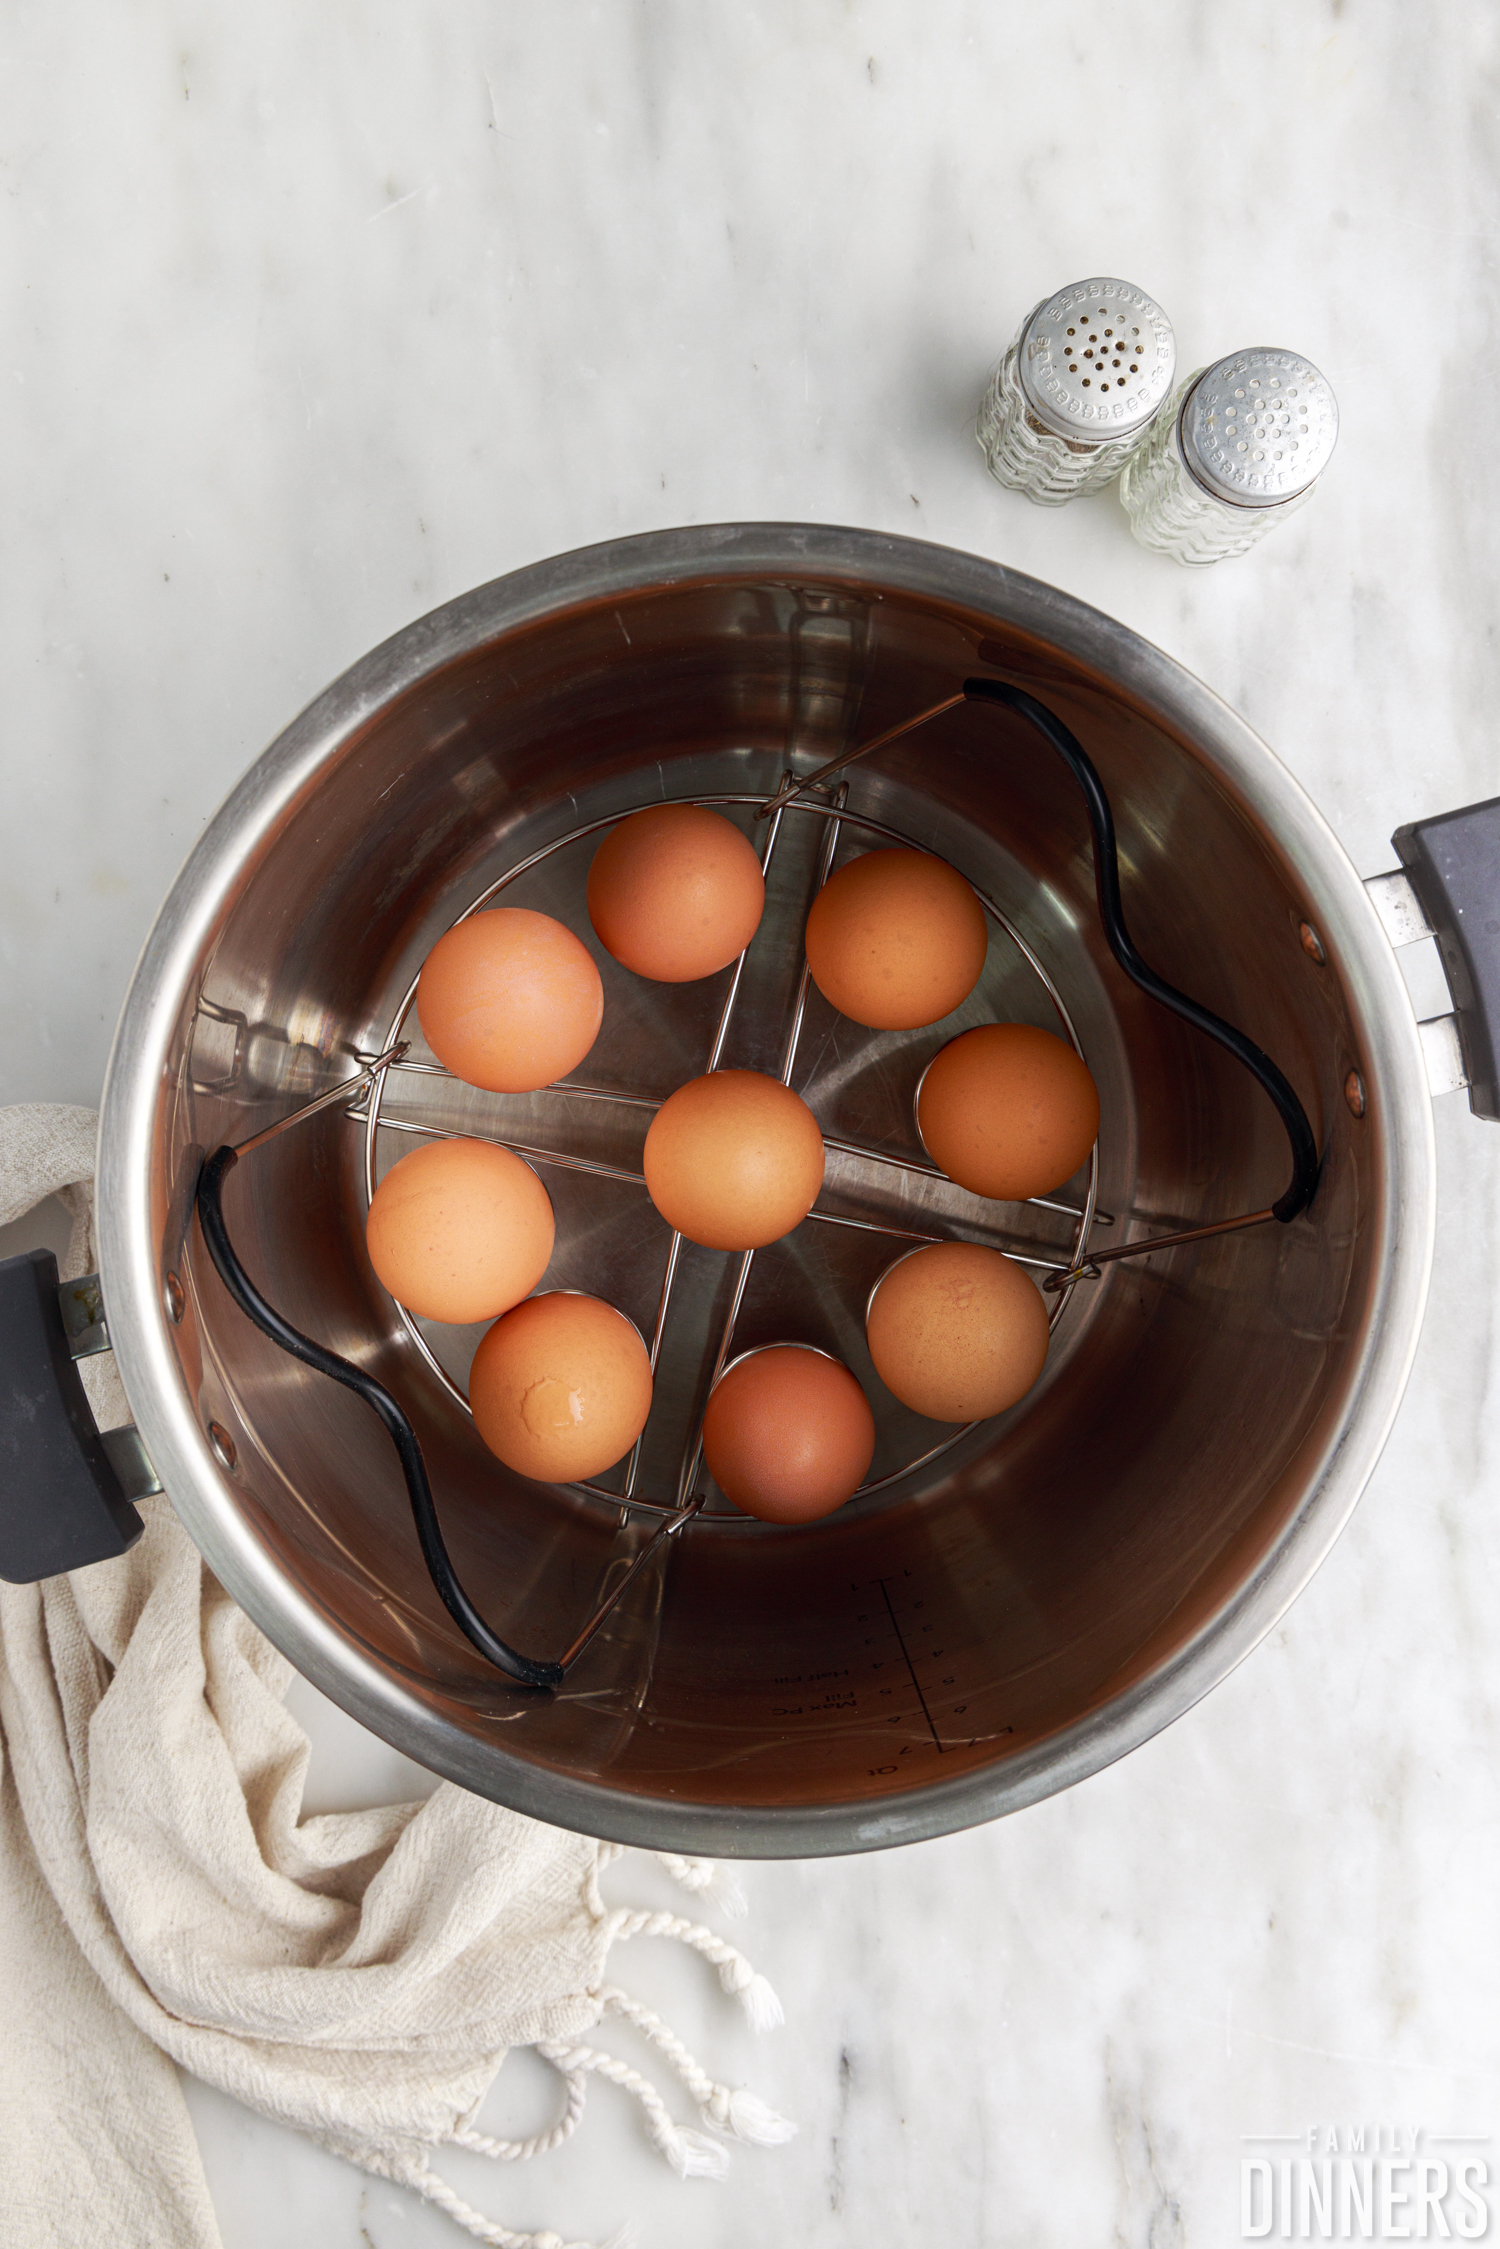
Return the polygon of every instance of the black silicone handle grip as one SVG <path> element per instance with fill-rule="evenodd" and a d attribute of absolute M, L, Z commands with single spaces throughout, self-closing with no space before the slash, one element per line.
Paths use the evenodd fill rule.
<path fill-rule="evenodd" d="M 125 1553 L 143 1527 L 108 1458 L 71 1353 L 58 1300 L 59 1276 L 54 1254 L 40 1249 L 0 1262 L 0 1578 L 12 1583 L 30 1583 Z"/>
<path fill-rule="evenodd" d="M 1500 1120 L 1500 797 L 1401 827 L 1392 839 L 1438 942 L 1458 1021 L 1473 1113 L 1489 1120 Z"/>

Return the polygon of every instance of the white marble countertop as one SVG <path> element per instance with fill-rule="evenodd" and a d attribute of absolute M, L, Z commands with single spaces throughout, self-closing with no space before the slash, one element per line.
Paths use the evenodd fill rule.
<path fill-rule="evenodd" d="M 1419 10 L 1380 0 L 1225 14 L 1182 0 L 1135 8 L 784 0 L 744 8 L 653 0 L 153 7 L 60 0 L 10 11 L 1 40 L 7 298 L 0 664 L 5 815 L 3 1099 L 94 1100 L 134 953 L 183 854 L 230 782 L 311 694 L 386 633 L 468 585 L 573 545 L 660 525 L 760 516 L 857 523 L 926 536 L 1031 570 L 1125 620 L 1208 679 L 1290 763 L 1367 874 L 1388 865 L 1397 823 L 1500 791 L 1500 464 L 1485 451 L 1495 361 L 1500 15 L 1478 0 Z M 1498 2129 L 1500 1638 L 1496 1633 L 1500 1139 L 1453 1097 L 1439 1105 L 1440 1213 L 1434 1292 L 1412 1385 L 1383 1464 L 1331 1561 L 1265 1646 L 1196 1711 L 1121 1765 L 1018 1818 L 947 1841 L 863 1860 L 749 1867 L 743 1943 L 784 1995 L 789 2027 L 752 2042 L 695 1961 L 641 1954 L 631 1974 L 723 2076 L 740 2073 L 802 2126 L 789 2148 L 737 2151 L 729 2185 L 678 2184 L 607 2087 L 573 2147 L 522 2173 L 455 2156 L 449 2174 L 497 2217 L 599 2237 L 633 2214 L 649 2249 L 938 2242 L 1208 2249 L 1238 2238 L 1246 2138 L 1331 2126 L 1481 2137 Z M 1165 301 L 1189 366 L 1250 340 L 1300 348 L 1330 372 L 1344 415 L 1339 456 L 1311 507 L 1246 560 L 1193 574 L 1141 553 L 1113 496 L 1040 512 L 988 481 L 969 430 L 984 376 L 1028 306 L 1062 281 L 1102 270 L 1135 278 Z M 448 2220 L 199 2090 L 191 2095 L 226 2244 L 452 2245 Z M 301 1690 L 323 1806 L 406 1790 L 394 1755 Z M 502 2075 L 494 2115 L 541 2117 L 547 2093 L 525 2058 Z M 615 1894 L 656 1894 L 664 1875 L 623 1862 Z M 1433 960 L 1416 959 L 1421 1013 L 1445 1005 Z"/>

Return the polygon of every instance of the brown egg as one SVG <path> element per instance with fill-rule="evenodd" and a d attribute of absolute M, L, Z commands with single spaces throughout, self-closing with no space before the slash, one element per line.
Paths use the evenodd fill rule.
<path fill-rule="evenodd" d="M 378 1184 L 366 1218 L 366 1243 L 376 1275 L 401 1305 L 427 1318 L 459 1324 L 496 1317 L 527 1295 L 540 1278 L 553 1252 L 554 1220 L 549 1196 L 532 1170 L 510 1150 L 474 1139 L 434 1140 L 400 1159 Z"/>
<path fill-rule="evenodd" d="M 580 940 L 556 919 L 524 908 L 498 908 L 474 914 L 452 927 L 429 952 L 417 988 L 417 1011 L 423 1034 L 440 1062 L 466 1083 L 501 1093 L 531 1090 L 550 1084 L 577 1067 L 592 1047 L 602 1023 L 603 995 L 598 968 Z"/>
<path fill-rule="evenodd" d="M 987 946 L 986 916 L 970 884 L 942 859 L 908 848 L 871 851 L 841 868 L 819 892 L 808 915 L 805 944 L 812 979 L 831 1004 L 856 1023 L 876 1029 L 903 1029 L 929 1025 L 962 1004 L 984 968 Z"/>
<path fill-rule="evenodd" d="M 674 984 L 713 974 L 737 958 L 754 936 L 763 912 L 765 887 L 759 859 L 742 832 L 720 814 L 704 807 L 678 804 L 647 808 L 628 817 L 610 831 L 596 852 L 588 876 L 587 906 L 594 929 L 610 954 L 642 977 Z"/>
<path fill-rule="evenodd" d="M 867 1318 L 867 1340 L 875 1368 L 888 1389 L 913 1411 L 942 1422 L 971 1422 L 1003 1412 L 1028 1391 L 1042 1371 L 1050 1335 L 1042 1294 L 1017 1263 L 993 1249 L 964 1243 L 941 1243 L 910 1253 L 888 1270 L 875 1291 Z"/>
<path fill-rule="evenodd" d="M 644 1426 L 652 1401 L 652 1379 L 647 1350 L 634 1326 L 615 1309 L 594 1297 L 554 1292 L 526 1300 L 495 1323 L 481 1341 L 470 1371 L 469 1399 L 476 1427 L 486 1446 L 509 1467 L 540 1482 L 564 1483 L 587 1479 L 608 1469 L 628 1451 Z"/>
<path fill-rule="evenodd" d="M 823 1183 L 825 1153 L 821 1132 L 806 1105 L 778 1080 L 757 1072 L 729 1069 L 704 1075 L 679 1088 L 658 1111 L 645 1140 L 643 1166 L 650 1197 L 668 1223 L 692 1241 L 717 1250 L 741 1250 L 763 1246 L 788 1233 L 805 1218 Z"/>
<path fill-rule="evenodd" d="M 918 1127 L 929 1156 L 951 1179 L 972 1192 L 992 1199 L 1019 1200 L 1050 1192 L 1072 1176 L 1088 1156 L 1099 1131 L 1099 1096 L 1086 1065 L 1070 1045 L 1050 1032 L 1025 1024 L 990 1024 L 965 1032 L 941 1049 L 928 1068 L 918 1096 Z"/>
<path fill-rule="evenodd" d="M 809 1522 L 832 1512 L 852 1496 L 869 1471 L 876 1439 L 873 1418 L 861 1386 L 845 1366 L 813 1349 L 796 1345 L 777 1345 L 752 1352 L 729 1367 L 711 1393 L 703 1425 L 704 1459 L 719 1489 L 743 1511 L 767 1521 L 786 1524 Z"/>

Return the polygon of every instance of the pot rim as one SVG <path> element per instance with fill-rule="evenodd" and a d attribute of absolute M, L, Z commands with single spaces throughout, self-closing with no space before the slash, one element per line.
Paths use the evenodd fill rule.
<path fill-rule="evenodd" d="M 766 522 L 662 530 L 584 548 L 508 573 L 416 620 L 354 664 L 281 733 L 237 784 L 189 854 L 142 949 L 115 1035 L 102 1100 L 97 1171 L 101 1278 L 118 1366 L 141 1436 L 178 1514 L 225 1588 L 300 1672 L 359 1722 L 442 1777 L 553 1824 L 628 1844 L 731 1856 L 781 1858 L 856 1852 L 935 1837 L 1020 1809 L 1107 1766 L 1183 1714 L 1252 1652 L 1302 1591 L 1342 1530 L 1384 1447 L 1411 1369 L 1429 1283 L 1435 1220 L 1435 1135 L 1419 1033 L 1400 967 L 1354 866 L 1306 792 L 1244 720 L 1181 664 L 1112 618 L 1048 584 L 960 550 L 856 528 Z M 428 672 L 506 632 L 591 599 L 705 579 L 813 575 L 961 603 L 1052 644 L 1092 667 L 1179 739 L 1274 837 L 1317 908 L 1320 935 L 1339 966 L 1366 1049 L 1359 1058 L 1372 1097 L 1366 1121 L 1379 1135 L 1374 1280 L 1351 1365 L 1345 1413 L 1327 1441 L 1299 1508 L 1250 1576 L 1164 1668 L 1002 1766 L 924 1784 L 873 1805 L 710 1807 L 624 1793 L 532 1766 L 493 1742 L 459 1734 L 364 1655 L 276 1565 L 235 1506 L 178 1379 L 151 1224 L 152 1128 L 185 983 L 238 890 L 247 850 L 282 820 L 347 738 Z"/>

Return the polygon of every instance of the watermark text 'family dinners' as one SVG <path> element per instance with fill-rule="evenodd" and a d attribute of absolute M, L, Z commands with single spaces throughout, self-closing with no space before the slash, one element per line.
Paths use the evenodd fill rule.
<path fill-rule="evenodd" d="M 1240 2238 L 1315 2241 L 1476 2241 L 1491 2238 L 1489 2134 L 1444 2134 L 1413 2124 L 1317 2124 L 1294 2134 L 1246 2135 L 1240 2165 Z"/>

